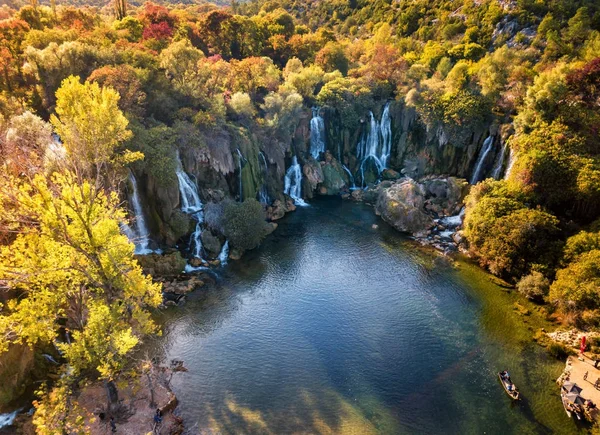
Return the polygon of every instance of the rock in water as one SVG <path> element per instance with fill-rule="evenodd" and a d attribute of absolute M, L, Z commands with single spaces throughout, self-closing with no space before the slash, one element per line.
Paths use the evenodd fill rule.
<path fill-rule="evenodd" d="M 305 164 L 302 169 L 309 188 L 307 194 L 312 197 L 312 192 L 316 189 L 318 184 L 322 183 L 324 180 L 324 176 L 321 165 L 319 162 L 313 159 L 309 159 Z"/>
<path fill-rule="evenodd" d="M 403 232 L 407 232 L 417 236 L 421 235 L 434 226 L 434 220 L 424 211 L 425 199 L 425 189 L 420 185 L 411 179 L 406 179 L 386 189 L 380 189 L 376 205 L 376 213 L 396 229 Z"/>
<path fill-rule="evenodd" d="M 208 253 L 208 258 L 214 259 L 218 256 L 222 248 L 222 244 L 218 237 L 212 234 L 211 230 L 204 230 L 201 234 L 201 239 L 204 250 Z"/>

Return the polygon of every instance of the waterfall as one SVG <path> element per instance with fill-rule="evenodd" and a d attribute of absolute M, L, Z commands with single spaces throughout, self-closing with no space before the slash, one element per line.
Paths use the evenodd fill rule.
<path fill-rule="evenodd" d="M 263 165 L 263 179 L 264 177 L 263 183 L 259 191 L 259 201 L 264 204 L 270 204 L 270 199 L 268 194 L 267 183 L 268 171 L 268 167 L 266 159 L 263 153 L 259 151 L 259 157 L 261 158 Z M 259 164 L 260 166 L 260 161 Z"/>
<path fill-rule="evenodd" d="M 139 196 L 137 181 L 131 170 L 129 173 L 129 180 L 132 186 L 132 192 L 130 200 L 130 204 L 133 210 L 135 218 L 134 217 L 135 225 L 133 228 L 125 223 L 120 224 L 123 232 L 135 245 L 135 253 L 139 255 L 144 255 L 154 252 L 148 248 L 149 242 L 149 231 L 147 227 L 143 212 L 143 210 Z"/>
<path fill-rule="evenodd" d="M 352 185 L 351 187 L 352 189 L 356 188 L 355 181 L 353 176 L 351 172 L 348 167 L 342 164 L 342 167 L 347 174 L 348 174 L 350 181 Z"/>
<path fill-rule="evenodd" d="M 190 248 L 195 258 L 202 258 L 202 250 L 203 248 L 201 239 L 202 225 L 204 221 L 203 206 L 199 196 L 197 185 L 188 175 L 183 169 L 180 160 L 176 172 L 179 183 L 179 188 L 181 199 L 181 210 L 185 213 L 191 215 L 193 219 L 197 222 L 195 230 L 190 239 Z"/>
<path fill-rule="evenodd" d="M 493 136 L 489 135 L 484 142 L 476 163 L 473 173 L 470 180 L 470 184 L 475 184 L 480 181 L 483 174 L 482 173 L 484 166 L 486 158 L 492 149 L 493 143 Z"/>
<path fill-rule="evenodd" d="M 227 264 L 229 252 L 229 244 L 228 240 L 226 240 L 219 254 L 218 259 L 220 262 L 220 266 L 224 266 Z"/>
<path fill-rule="evenodd" d="M 516 160 L 516 156 L 512 149 L 513 148 L 509 148 L 509 154 L 507 168 L 504 175 L 504 179 L 508 179 L 511 173 L 514 164 Z"/>
<path fill-rule="evenodd" d="M 239 148 L 236 151 L 238 155 L 239 167 L 239 201 L 242 202 L 243 200 L 243 188 L 242 173 L 242 169 L 244 158 Z"/>
<path fill-rule="evenodd" d="M 18 409 L 10 413 L 0 414 L 0 429 L 4 428 L 5 427 L 11 426 L 16 418 L 17 414 L 22 410 Z"/>
<path fill-rule="evenodd" d="M 288 195 L 293 199 L 295 204 L 301 206 L 307 205 L 302 198 L 301 192 L 302 178 L 302 172 L 301 167 L 297 160 L 297 156 L 293 156 L 292 165 L 288 169 L 285 175 L 284 184 L 284 193 Z"/>
<path fill-rule="evenodd" d="M 181 198 L 181 210 L 187 214 L 193 214 L 202 210 L 202 204 L 200 200 L 196 183 L 183 171 L 181 164 L 179 164 L 176 173 L 178 179 Z"/>
<path fill-rule="evenodd" d="M 357 146 L 357 157 L 360 162 L 360 170 L 364 187 L 364 167 L 366 162 L 370 159 L 373 161 L 379 174 L 388 167 L 389 160 L 391 153 L 392 133 L 390 111 L 389 113 L 390 104 L 388 101 L 384 108 L 380 122 L 378 123 L 373 113 L 369 111 L 370 117 L 370 127 L 368 133 L 365 133 Z"/>
<path fill-rule="evenodd" d="M 315 107 L 311 110 L 313 115 L 310 124 L 310 153 L 317 161 L 321 153 L 325 152 L 325 127 L 323 118 L 319 114 L 320 109 Z"/>
<path fill-rule="evenodd" d="M 389 112 L 390 103 L 388 102 L 385 106 L 380 123 L 380 128 L 382 144 L 381 147 L 380 160 L 383 167 L 386 168 L 388 164 L 391 153 L 391 143 L 392 139 L 391 120 Z"/>
<path fill-rule="evenodd" d="M 495 179 L 497 180 L 501 178 L 504 162 L 506 151 L 508 144 L 504 143 L 493 167 L 491 176 Z"/>

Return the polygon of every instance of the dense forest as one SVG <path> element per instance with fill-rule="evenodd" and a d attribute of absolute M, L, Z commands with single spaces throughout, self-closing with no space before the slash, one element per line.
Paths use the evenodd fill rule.
<path fill-rule="evenodd" d="M 354 185 L 374 187 L 381 179 L 441 175 L 469 179 L 479 162 L 489 176 L 471 180 L 462 232 L 464 250 L 493 274 L 514 285 L 526 297 L 545 304 L 563 323 L 591 329 L 600 326 L 600 5 L 596 0 L 447 0 L 273 0 L 233 1 L 225 7 L 201 2 L 63 1 L 11 1 L 0 9 L 0 351 L 30 360 L 25 368 L 0 368 L 17 380 L 0 391 L 0 405 L 10 403 L 27 388 L 27 380 L 46 372 L 41 354 L 53 355 L 53 381 L 40 389 L 33 420 L 39 434 L 85 432 L 85 420 L 68 403 L 71 392 L 88 379 L 115 380 L 130 367 L 130 356 L 145 335 L 159 332 L 151 313 L 162 303 L 161 286 L 142 270 L 139 247 L 127 238 L 138 195 L 147 221 L 150 250 L 184 245 L 195 231 L 205 261 L 217 258 L 227 240 L 234 256 L 256 247 L 273 228 L 268 222 L 294 208 L 285 170 L 301 163 L 304 171 L 303 196 L 341 194 Z M 365 163 L 356 147 L 372 130 L 369 121 L 386 117 L 391 116 L 389 162 Z M 325 148 L 311 156 L 309 148 L 312 107 L 324 118 Z M 187 199 L 180 186 L 192 178 L 198 193 Z M 200 197 L 202 206 L 187 202 Z"/>

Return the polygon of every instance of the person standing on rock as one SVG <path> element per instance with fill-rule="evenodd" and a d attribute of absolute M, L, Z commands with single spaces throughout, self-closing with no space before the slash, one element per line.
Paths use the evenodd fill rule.
<path fill-rule="evenodd" d="M 116 433 L 117 431 L 116 424 L 114 419 L 115 418 L 111 416 L 110 421 L 111 431 L 112 433 Z"/>

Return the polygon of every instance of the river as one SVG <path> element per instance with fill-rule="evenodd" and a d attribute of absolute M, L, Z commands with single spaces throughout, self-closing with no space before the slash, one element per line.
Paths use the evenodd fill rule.
<path fill-rule="evenodd" d="M 173 388 L 181 402 L 179 409 L 189 429 L 206 433 L 223 433 L 484 434 L 572 433 L 579 430 L 562 409 L 555 382 L 565 363 L 551 359 L 532 339 L 534 331 L 545 325 L 537 312 L 540 308 L 527 304 L 515 294 L 495 284 L 490 276 L 466 262 L 452 263 L 420 248 L 381 221 L 368 206 L 329 199 L 317 200 L 287 216 L 262 246 L 222 269 L 215 285 L 204 287 L 188 297 L 186 305 L 163 314 L 164 335 L 152 345 L 163 359 L 182 359 L 189 371 L 174 375 Z M 519 403 L 511 403 L 496 378 L 496 372 L 508 368 L 524 399 Z M 532 311 L 532 315 L 519 315 L 515 302 Z"/>

